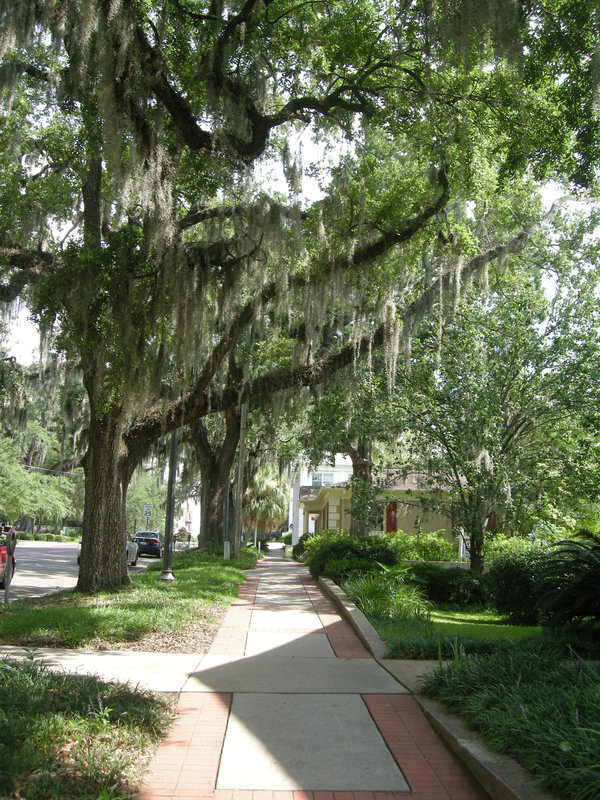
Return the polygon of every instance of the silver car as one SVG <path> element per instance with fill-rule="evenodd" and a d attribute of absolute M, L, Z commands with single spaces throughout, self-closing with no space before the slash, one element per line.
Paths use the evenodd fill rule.
<path fill-rule="evenodd" d="M 138 557 L 138 552 L 139 548 L 136 542 L 129 539 L 127 539 L 126 543 L 127 561 L 128 565 L 133 566 L 137 565 Z M 80 564 L 81 552 L 81 544 L 78 545 L 77 564 Z"/>

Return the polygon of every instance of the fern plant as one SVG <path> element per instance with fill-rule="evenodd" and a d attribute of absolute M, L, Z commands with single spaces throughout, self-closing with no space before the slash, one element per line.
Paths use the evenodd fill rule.
<path fill-rule="evenodd" d="M 549 558 L 541 571 L 540 580 L 541 593 L 537 603 L 546 617 L 546 624 L 552 627 L 572 626 L 596 631 L 600 631 L 600 534 L 582 531 L 578 539 L 565 540 L 557 543 L 555 553 Z"/>

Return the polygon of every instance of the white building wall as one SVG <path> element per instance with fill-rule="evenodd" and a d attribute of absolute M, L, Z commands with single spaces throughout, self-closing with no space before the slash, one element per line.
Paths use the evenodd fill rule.
<path fill-rule="evenodd" d="M 328 484 L 335 484 L 349 480 L 352 476 L 352 462 L 348 456 L 341 454 L 335 454 L 334 463 L 323 463 L 315 468 L 310 468 L 308 462 L 302 458 L 290 474 L 290 485 L 291 483 L 289 510 L 289 528 L 292 533 L 292 543 L 296 544 L 304 528 L 304 514 L 299 503 L 300 486 L 313 486 L 313 473 L 319 473 L 326 478 Z M 309 531 L 311 526 L 309 520 Z M 314 521 L 312 526 L 314 530 Z"/>

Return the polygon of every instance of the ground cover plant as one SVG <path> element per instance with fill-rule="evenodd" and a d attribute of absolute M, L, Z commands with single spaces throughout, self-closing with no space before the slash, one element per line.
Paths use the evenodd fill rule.
<path fill-rule="evenodd" d="M 100 592 L 90 596 L 70 591 L 35 599 L 18 601 L 0 608 L 0 643 L 30 647 L 83 647 L 201 653 L 206 651 L 228 606 L 237 595 L 239 585 L 244 581 L 244 574 L 241 568 L 255 566 L 257 557 L 255 550 L 242 550 L 241 559 L 224 562 L 222 556 L 210 550 L 191 550 L 173 554 L 174 582 L 159 581 L 156 575 L 161 563 L 150 565 L 145 571 L 134 575 L 130 586 L 117 592 Z"/>
<path fill-rule="evenodd" d="M 342 582 L 342 589 L 365 614 L 382 619 L 407 620 L 429 620 L 431 604 L 426 600 L 418 587 L 404 581 L 404 572 L 392 569 L 382 575 L 374 573 L 358 574 Z"/>
<path fill-rule="evenodd" d="M 572 657 L 568 659 L 543 637 L 517 647 L 504 646 L 502 651 L 482 656 L 457 655 L 452 664 L 423 679 L 423 689 L 426 694 L 441 701 L 452 711 L 461 715 L 472 728 L 479 731 L 489 748 L 513 756 L 546 788 L 565 799 L 589 800 L 600 797 L 600 665 Z"/>
<path fill-rule="evenodd" d="M 133 795 L 141 780 L 142 772 L 153 749 L 169 726 L 173 715 L 172 703 L 166 697 L 121 685 L 101 682 L 92 677 L 52 672 L 31 660 L 20 663 L 5 661 L 0 666 L 0 796 L 33 800 L 54 800 L 59 797 L 75 800 L 125 800 Z"/>

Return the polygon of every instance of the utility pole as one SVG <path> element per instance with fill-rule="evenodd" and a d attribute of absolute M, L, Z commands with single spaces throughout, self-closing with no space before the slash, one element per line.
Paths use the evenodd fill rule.
<path fill-rule="evenodd" d="M 241 404 L 240 425 L 240 431 L 238 461 L 236 489 L 236 510 L 234 541 L 234 559 L 240 556 L 240 546 L 242 530 L 242 494 L 243 469 L 245 453 L 245 434 L 247 415 L 247 402 Z"/>
<path fill-rule="evenodd" d="M 165 546 L 163 560 L 163 570 L 157 579 L 165 581 L 171 581 L 175 580 L 172 570 L 173 536 L 174 506 L 175 508 L 174 495 L 174 487 L 177 468 L 178 444 L 178 429 L 175 429 L 171 435 L 168 482 L 165 528 Z"/>

